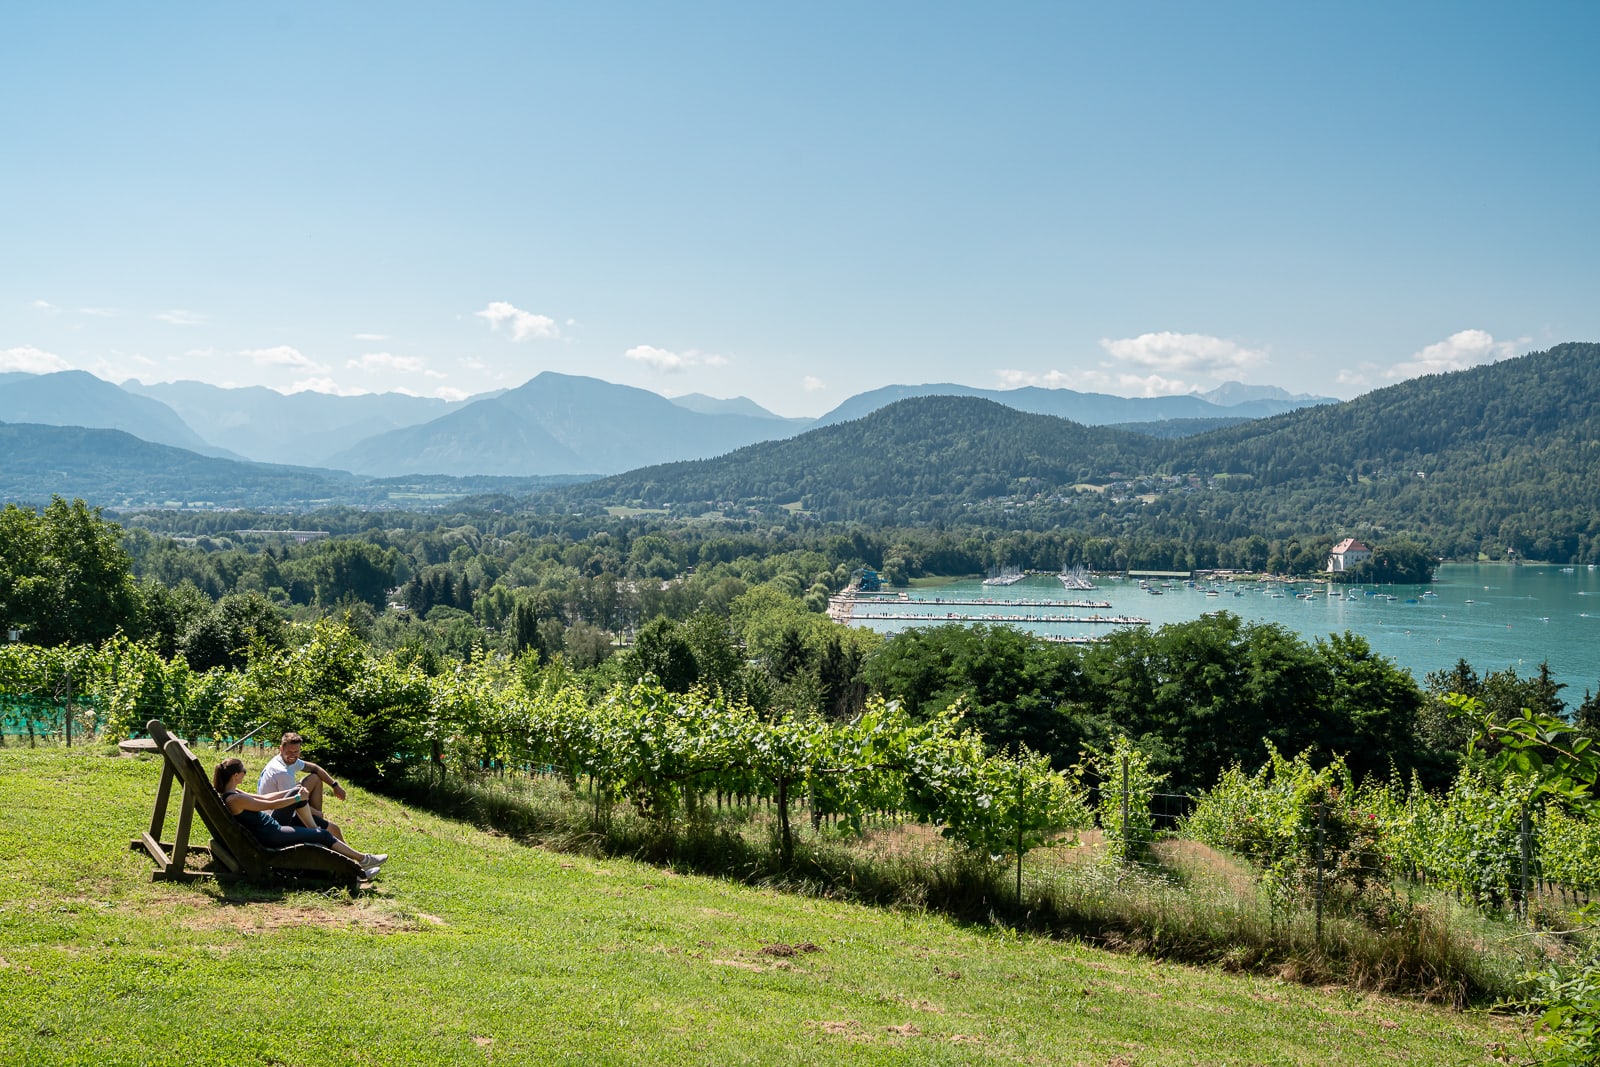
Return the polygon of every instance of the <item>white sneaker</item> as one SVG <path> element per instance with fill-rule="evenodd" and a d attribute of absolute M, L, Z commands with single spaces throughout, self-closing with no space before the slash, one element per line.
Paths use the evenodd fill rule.
<path fill-rule="evenodd" d="M 382 865 L 389 858 L 388 854 L 365 854 L 363 858 L 363 866 L 371 866 L 375 868 Z"/>
<path fill-rule="evenodd" d="M 381 869 L 376 864 L 362 868 L 362 873 L 364 880 L 371 881 L 375 879 Z"/>

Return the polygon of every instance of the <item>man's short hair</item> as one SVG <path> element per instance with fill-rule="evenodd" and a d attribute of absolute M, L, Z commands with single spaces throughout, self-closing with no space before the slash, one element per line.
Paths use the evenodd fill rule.
<path fill-rule="evenodd" d="M 283 734 L 280 740 L 280 746 L 291 743 L 302 743 L 302 738 L 298 733 L 291 731 Z"/>

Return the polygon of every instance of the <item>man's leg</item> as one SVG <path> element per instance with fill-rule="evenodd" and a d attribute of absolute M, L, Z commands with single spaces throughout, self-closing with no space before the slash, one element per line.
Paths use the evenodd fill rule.
<path fill-rule="evenodd" d="M 326 818 L 322 809 L 324 790 L 324 784 L 320 778 L 313 774 L 308 774 L 300 781 L 309 796 L 309 803 L 298 810 L 300 821 L 307 826 L 327 829 L 338 841 L 344 841 L 341 829 Z"/>

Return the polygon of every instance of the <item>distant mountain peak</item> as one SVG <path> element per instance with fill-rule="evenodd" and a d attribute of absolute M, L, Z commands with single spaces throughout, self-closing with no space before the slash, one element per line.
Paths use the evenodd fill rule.
<path fill-rule="evenodd" d="M 781 417 L 744 396 L 723 399 L 696 392 L 667 398 L 676 405 L 701 414 L 737 414 L 751 417 L 777 419 Z"/>
<path fill-rule="evenodd" d="M 1279 387 L 1267 385 L 1254 385 L 1229 381 L 1222 384 L 1211 390 L 1194 394 L 1213 404 L 1223 407 L 1231 407 L 1244 403 L 1263 401 L 1276 401 L 1305 406 L 1339 402 L 1336 398 L 1319 396 L 1312 394 L 1293 394 Z"/>

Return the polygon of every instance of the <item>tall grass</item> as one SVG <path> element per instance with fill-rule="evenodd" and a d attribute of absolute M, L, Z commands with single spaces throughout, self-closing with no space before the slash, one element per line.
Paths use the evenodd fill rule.
<path fill-rule="evenodd" d="M 1358 990 L 1411 995 L 1460 1007 L 1514 997 L 1520 975 L 1547 955 L 1549 946 L 1508 923 L 1482 918 L 1441 894 L 1393 892 L 1378 908 L 1328 908 L 1320 931 L 1310 908 L 1275 901 L 1257 889 L 1253 872 L 1240 862 L 1191 841 L 1160 841 L 1139 864 L 1115 862 L 1092 833 L 1028 853 L 1021 899 L 1012 882 L 1014 868 L 951 846 L 928 827 L 887 823 L 859 835 L 826 828 L 799 834 L 792 862 L 784 864 L 773 823 L 762 808 L 702 805 L 690 817 L 665 825 L 641 817 L 624 803 L 599 814 L 592 800 L 551 778 L 442 777 L 419 771 L 384 787 L 398 799 L 545 847 L 594 855 L 626 856 L 676 869 L 825 897 L 944 913 L 963 921 L 1014 927 L 1162 958 L 1314 984 L 1341 983 Z"/>

